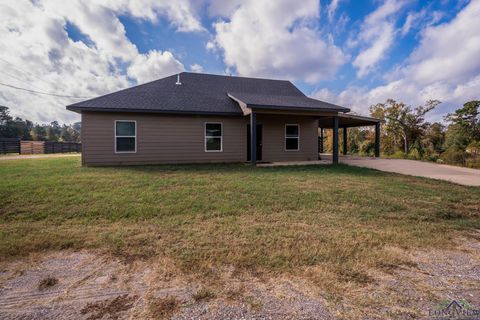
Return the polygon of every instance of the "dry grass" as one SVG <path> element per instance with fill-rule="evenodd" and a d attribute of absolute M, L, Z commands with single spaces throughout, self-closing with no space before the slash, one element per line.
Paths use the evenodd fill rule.
<path fill-rule="evenodd" d="M 210 300 L 216 297 L 215 293 L 211 290 L 207 288 L 202 288 L 200 289 L 192 295 L 193 299 L 197 302 L 201 302 Z"/>
<path fill-rule="evenodd" d="M 88 303 L 81 311 L 81 314 L 86 315 L 88 320 L 96 320 L 108 318 L 109 319 L 118 319 L 121 314 L 126 311 L 132 308 L 135 301 L 138 297 L 134 296 L 123 295 L 117 297 L 99 302 Z"/>
<path fill-rule="evenodd" d="M 153 299 L 150 303 L 149 307 L 150 313 L 155 319 L 167 319 L 171 317 L 180 306 L 180 302 L 174 297 L 167 297 L 163 298 L 159 298 Z"/>
<path fill-rule="evenodd" d="M 154 166 L 111 168 L 81 168 L 78 157 L 0 162 L 0 259 L 6 259 L 44 250 L 99 248 L 130 261 L 160 256 L 171 259 L 182 272 L 215 279 L 215 267 L 231 266 L 238 272 L 249 271 L 258 275 L 288 273 L 303 276 L 334 296 L 350 286 L 362 286 L 371 281 L 370 270 L 391 269 L 409 263 L 408 259 L 391 249 L 448 248 L 454 239 L 480 226 L 480 188 L 464 187 L 445 182 L 416 178 L 345 166 L 318 166 L 267 168 L 255 168 L 245 165 L 210 165 Z"/>
<path fill-rule="evenodd" d="M 45 278 L 44 278 L 39 282 L 38 286 L 38 290 L 43 291 L 41 290 L 45 290 L 54 286 L 58 283 L 58 279 L 54 277 L 49 276 Z"/>

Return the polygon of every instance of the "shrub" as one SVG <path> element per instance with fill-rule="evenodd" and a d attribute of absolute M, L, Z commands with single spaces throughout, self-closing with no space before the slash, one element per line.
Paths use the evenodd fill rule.
<path fill-rule="evenodd" d="M 368 141 L 363 141 L 360 146 L 360 154 L 363 155 L 367 156 L 375 154 L 374 153 L 375 147 L 375 143 L 371 141 L 367 140 Z"/>
<path fill-rule="evenodd" d="M 435 154 L 432 154 L 426 155 L 425 160 L 433 162 L 438 162 L 439 158 L 439 154 L 433 153 Z"/>
<path fill-rule="evenodd" d="M 454 164 L 459 164 L 464 165 L 465 163 L 465 154 L 462 150 L 457 150 L 447 149 L 443 154 L 442 152 L 441 158 L 445 163 Z"/>
<path fill-rule="evenodd" d="M 409 153 L 408 156 L 409 159 L 416 160 L 420 160 L 421 158 L 420 152 L 416 148 L 412 148 Z"/>
<path fill-rule="evenodd" d="M 390 158 L 397 159 L 403 159 L 407 158 L 404 152 L 400 151 L 396 151 L 396 152 L 389 156 Z"/>

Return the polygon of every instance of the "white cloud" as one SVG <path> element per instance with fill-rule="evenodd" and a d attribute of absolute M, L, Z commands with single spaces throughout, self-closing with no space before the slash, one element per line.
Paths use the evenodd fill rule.
<path fill-rule="evenodd" d="M 327 14 L 329 22 L 332 23 L 334 16 L 339 4 L 340 0 L 331 0 L 330 4 L 327 7 Z"/>
<path fill-rule="evenodd" d="M 119 13 L 128 14 L 141 19 L 147 19 L 153 22 L 157 21 L 159 17 L 165 17 L 179 31 L 185 32 L 192 31 L 204 31 L 204 30 L 194 8 L 189 0 L 177 0 L 173 1 L 169 0 L 144 0 L 140 1 L 134 0 L 105 0 L 97 2 Z"/>
<path fill-rule="evenodd" d="M 334 102 L 347 106 L 360 113 L 367 114 L 370 105 L 392 98 L 414 105 L 423 103 L 429 99 L 438 99 L 444 102 L 431 116 L 433 120 L 441 120 L 442 115 L 472 99 L 480 99 L 480 36 L 480 18 L 480 1 L 472 1 L 450 22 L 434 26 L 427 26 L 423 31 L 420 43 L 410 56 L 407 62 L 395 72 L 395 79 L 386 84 L 370 89 L 362 87 L 350 87 L 337 95 L 327 90 L 319 91 L 313 94 L 316 98 L 327 98 Z"/>
<path fill-rule="evenodd" d="M 194 64 L 190 66 L 191 71 L 199 73 L 202 73 L 204 70 L 203 66 L 199 64 Z"/>
<path fill-rule="evenodd" d="M 358 77 L 363 77 L 373 70 L 373 69 L 384 57 L 393 42 L 395 35 L 395 18 L 398 12 L 404 5 L 406 1 L 396 0 L 385 0 L 385 2 L 374 11 L 366 17 L 362 25 L 359 33 L 354 36 L 358 40 L 352 41 L 364 47 L 352 63 L 358 69 L 357 73 Z"/>
<path fill-rule="evenodd" d="M 417 19 L 418 13 L 414 12 L 412 12 L 408 14 L 406 19 L 402 27 L 401 32 L 403 36 L 407 34 L 410 30 L 411 29 L 414 22 Z M 424 12 L 423 10 L 422 12 Z"/>
<path fill-rule="evenodd" d="M 172 24 L 182 31 L 187 30 L 198 31 L 202 28 L 191 21 L 196 17 L 185 13 L 175 14 L 187 7 L 179 2 L 176 8 L 165 1 L 146 3 L 141 7 L 134 1 L 128 1 L 88 2 L 88 5 L 79 0 L 62 1 L 46 0 L 32 2 L 12 0 L 0 3 L 0 66 L 3 82 L 20 87 L 72 96 L 93 97 L 127 87 L 138 82 L 144 82 L 183 70 L 183 64 L 175 58 L 171 52 L 154 50 L 144 54 L 139 53 L 138 49 L 126 36 L 125 29 L 118 18 L 119 14 L 130 14 L 138 18 L 155 20 L 156 15 L 163 15 L 172 19 Z M 46 122 L 57 120 L 69 122 L 78 121 L 79 116 L 64 109 L 66 105 L 80 100 L 32 94 L 10 88 L 0 87 L 0 105 L 10 106 L 12 114 L 36 121 Z M 93 45 L 87 46 L 83 41 L 73 41 L 65 30 L 67 21 L 72 23 L 92 41 Z M 110 7 L 103 5 L 108 3 Z"/>
<path fill-rule="evenodd" d="M 208 12 L 210 16 L 215 16 L 228 17 L 246 0 L 227 0 L 229 1 L 221 0 L 211 0 L 208 6 Z"/>
<path fill-rule="evenodd" d="M 319 16 L 319 1 L 313 0 L 294 2 L 287 0 L 278 1 L 260 0 L 249 0 L 244 3 L 233 13 L 228 21 L 220 21 L 214 24 L 216 34 L 214 40 L 206 46 L 212 50 L 212 43 L 223 52 L 226 65 L 235 69 L 240 75 L 296 79 L 300 79 L 310 83 L 332 77 L 338 67 L 345 62 L 345 57 L 342 51 L 331 42 L 322 39 L 315 24 Z"/>
<path fill-rule="evenodd" d="M 392 24 L 385 24 L 381 31 L 380 30 L 378 34 L 375 39 L 371 42 L 370 46 L 363 51 L 357 56 L 353 62 L 353 65 L 359 69 L 357 73 L 358 77 L 363 77 L 367 75 L 378 62 L 382 60 L 386 52 L 390 47 L 393 41 L 394 34 L 394 30 Z"/>
<path fill-rule="evenodd" d="M 144 55 L 137 55 L 127 70 L 129 76 L 135 79 L 140 83 L 144 83 L 184 71 L 184 65 L 175 59 L 173 55 L 169 51 L 162 52 L 155 50 L 153 50 Z"/>
<path fill-rule="evenodd" d="M 420 27 L 424 27 L 433 25 L 440 21 L 443 17 L 445 13 L 438 11 L 431 11 L 425 8 L 420 11 L 409 12 L 401 29 L 402 37 L 409 33 L 412 29 Z"/>

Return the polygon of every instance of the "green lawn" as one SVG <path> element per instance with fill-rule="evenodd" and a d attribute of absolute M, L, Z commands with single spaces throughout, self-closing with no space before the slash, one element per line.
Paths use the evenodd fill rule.
<path fill-rule="evenodd" d="M 302 275 L 333 292 L 347 282 L 361 284 L 369 281 L 368 270 L 375 268 L 387 268 L 409 262 L 390 248 L 397 247 L 408 249 L 452 246 L 452 240 L 480 226 L 480 188 L 465 187 L 444 182 L 385 173 L 342 165 L 266 168 L 256 168 L 246 165 L 191 165 L 92 168 L 81 167 L 79 157 L 0 161 L 0 260 L 45 250 L 95 248 L 117 255 L 128 260 L 164 256 L 172 260 L 182 271 L 206 275 L 214 266 L 232 266 L 238 269 L 266 273 L 292 273 Z"/>

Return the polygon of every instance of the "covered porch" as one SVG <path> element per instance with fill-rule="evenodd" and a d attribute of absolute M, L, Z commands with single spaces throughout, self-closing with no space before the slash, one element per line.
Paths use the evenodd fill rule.
<path fill-rule="evenodd" d="M 305 156 L 306 159 L 293 159 L 291 157 L 280 160 L 274 160 L 269 162 L 297 162 L 301 160 L 316 161 L 321 160 L 318 155 L 323 153 L 323 129 L 333 129 L 333 146 L 332 161 L 335 165 L 339 160 L 339 128 L 343 128 L 343 136 L 344 150 L 346 150 L 348 139 L 348 128 L 352 127 L 375 126 L 375 156 L 378 157 L 380 152 L 380 120 L 378 119 L 349 114 L 350 109 L 329 103 L 310 98 L 303 95 L 290 96 L 268 95 L 263 95 L 233 92 L 228 92 L 227 95 L 233 100 L 237 102 L 243 112 L 244 116 L 249 117 L 248 142 L 248 160 L 253 164 L 257 164 L 259 152 L 261 154 L 264 145 L 261 140 L 263 135 L 261 131 L 259 132 L 257 117 L 262 117 L 264 122 L 267 116 L 280 116 L 293 118 L 296 117 L 308 117 L 311 126 L 316 132 L 310 131 L 307 134 L 313 139 L 308 141 L 307 145 L 314 146 L 310 143 L 319 144 L 314 148 L 310 148 L 315 155 L 311 156 Z M 301 137 L 300 133 L 295 131 L 294 137 L 300 142 Z M 291 122 L 287 121 L 284 126 L 297 126 L 299 131 L 298 125 Z M 285 131 L 285 140 L 290 138 Z M 300 147 L 298 144 L 298 148 L 292 151 L 300 151 Z M 286 146 L 284 151 L 289 151 Z M 320 135 L 318 132 L 318 128 L 320 128 Z"/>
<path fill-rule="evenodd" d="M 343 130 L 343 155 L 347 155 L 348 145 L 348 128 L 357 127 L 374 126 L 375 130 L 375 142 L 374 153 L 375 157 L 380 157 L 380 126 L 381 120 L 374 118 L 344 113 L 340 113 L 334 116 L 330 116 L 320 117 L 318 121 L 319 129 L 318 145 L 319 155 L 319 159 L 324 160 L 331 158 L 333 164 L 337 164 L 339 161 L 339 129 Z M 331 155 L 323 156 L 324 152 L 324 129 L 333 129 L 333 140 L 332 153 Z"/>
<path fill-rule="evenodd" d="M 359 127 L 373 126 L 375 134 L 374 153 L 375 157 L 380 157 L 380 125 L 381 121 L 378 119 L 345 113 L 337 113 L 330 111 L 313 111 L 307 110 L 303 111 L 283 110 L 267 110 L 259 108 L 252 109 L 249 115 L 248 136 L 248 161 L 259 166 L 305 165 L 312 164 L 338 164 L 340 156 L 339 154 L 341 149 L 339 143 L 343 142 L 343 158 L 352 157 L 347 155 L 348 145 L 348 128 Z M 263 119 L 259 122 L 267 125 L 276 116 L 286 117 L 288 120 L 284 123 L 295 123 L 295 117 L 302 117 L 311 119 L 312 127 L 316 131 L 307 144 L 305 135 L 304 137 L 302 150 L 308 149 L 309 144 L 314 155 L 305 160 L 295 159 L 279 159 L 271 160 L 261 156 L 263 148 L 268 148 L 270 144 L 261 137 L 265 138 L 265 133 L 257 132 L 264 125 L 258 125 L 257 119 Z M 333 137 L 332 154 L 325 154 L 324 142 L 325 138 L 324 133 L 325 129 L 332 129 Z M 343 130 L 343 141 L 340 142 L 340 130 Z M 275 134 L 281 134 L 279 131 Z M 279 138 L 283 139 L 283 135 Z"/>

